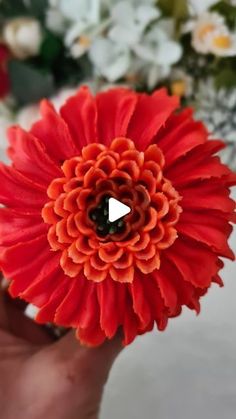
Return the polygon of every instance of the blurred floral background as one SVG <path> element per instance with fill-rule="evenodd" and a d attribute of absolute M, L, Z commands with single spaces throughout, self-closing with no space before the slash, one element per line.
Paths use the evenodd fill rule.
<path fill-rule="evenodd" d="M 6 146 L 6 128 L 13 123 L 19 123 L 27 129 L 39 116 L 39 100 L 49 96 L 57 109 L 80 84 L 88 84 L 94 92 L 115 84 L 131 87 L 139 91 L 151 91 L 164 84 L 170 92 L 180 96 L 183 106 L 194 106 L 196 118 L 203 119 L 207 125 L 213 138 L 223 138 L 228 144 L 221 157 L 236 168 L 236 0 L 117 0 L 0 0 L 0 147 L 4 150 Z"/>

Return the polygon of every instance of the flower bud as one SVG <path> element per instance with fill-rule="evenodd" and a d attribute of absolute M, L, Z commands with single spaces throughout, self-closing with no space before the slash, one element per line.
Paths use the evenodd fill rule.
<path fill-rule="evenodd" d="M 3 29 L 3 38 L 5 42 L 16 57 L 20 59 L 24 59 L 38 54 L 41 45 L 42 39 L 42 32 L 41 27 L 38 21 L 32 18 L 16 18 L 7 22 Z"/>

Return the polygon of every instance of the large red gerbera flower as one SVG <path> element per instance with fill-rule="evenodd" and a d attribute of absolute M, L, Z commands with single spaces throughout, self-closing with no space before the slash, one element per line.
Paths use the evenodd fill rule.
<path fill-rule="evenodd" d="M 0 45 L 0 99 L 4 98 L 8 93 L 10 89 L 10 83 L 7 68 L 7 62 L 9 59 L 10 54 L 8 50 L 5 45 L 1 44 Z"/>
<path fill-rule="evenodd" d="M 223 265 L 220 257 L 235 258 L 226 241 L 233 229 L 229 223 L 235 221 L 235 203 L 229 196 L 229 186 L 236 183 L 235 175 L 213 154 L 225 146 L 221 141 L 208 141 L 208 134 L 202 123 L 194 121 L 190 109 L 177 113 L 178 103 L 177 97 L 169 97 L 164 89 L 150 96 L 125 89 L 113 89 L 94 96 L 84 87 L 61 108 L 60 116 L 46 100 L 41 104 L 42 119 L 34 125 L 29 133 L 16 126 L 9 130 L 11 168 L 2 164 L 0 168 L 1 193 L 0 198 L 5 207 L 0 209 L 0 263 L 5 276 L 11 280 L 10 292 L 13 297 L 18 296 L 39 307 L 37 322 L 52 322 L 59 325 L 76 328 L 78 339 L 89 345 L 97 345 L 114 336 L 120 326 L 124 331 L 124 344 L 129 344 L 136 336 L 152 329 L 155 323 L 160 331 L 166 327 L 168 318 L 179 315 L 184 305 L 199 312 L 199 300 L 213 282 L 222 284 L 218 272 Z M 131 213 L 114 223 L 109 223 L 107 203 L 111 196 L 132 207 Z"/>

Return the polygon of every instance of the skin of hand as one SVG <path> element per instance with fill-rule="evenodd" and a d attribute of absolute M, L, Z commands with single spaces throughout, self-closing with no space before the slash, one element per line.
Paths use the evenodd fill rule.
<path fill-rule="evenodd" d="M 22 302 L 10 298 L 6 291 L 0 287 L 0 412 L 1 419 L 64 419 L 98 419 L 99 411 L 104 388 L 112 365 L 122 348 L 121 338 L 118 334 L 113 340 L 105 342 L 102 346 L 95 348 L 88 348 L 81 346 L 75 336 L 73 331 L 69 332 L 56 343 L 43 327 L 36 324 L 24 315 Z"/>

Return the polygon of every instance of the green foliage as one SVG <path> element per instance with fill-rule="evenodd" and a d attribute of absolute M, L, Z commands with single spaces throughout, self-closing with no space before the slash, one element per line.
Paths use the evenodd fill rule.
<path fill-rule="evenodd" d="M 31 16 L 35 17 L 43 22 L 45 16 L 45 12 L 48 6 L 48 0 L 0 0 L 0 17 L 1 21 L 8 18 L 12 18 L 22 16 Z"/>
<path fill-rule="evenodd" d="M 15 60 L 11 60 L 9 63 L 9 71 L 11 86 L 12 93 L 16 99 L 19 105 L 23 105 L 39 101 L 43 97 L 48 97 L 52 95 L 55 89 L 53 76 L 49 73 L 34 67 L 27 62 L 23 62 Z"/>
<path fill-rule="evenodd" d="M 236 7 L 231 5 L 227 0 L 221 0 L 223 1 L 219 1 L 216 5 L 213 6 L 211 10 L 218 12 L 220 14 L 225 17 L 226 20 L 228 25 L 231 29 L 235 29 L 236 25 Z"/>
<path fill-rule="evenodd" d="M 224 88 L 228 89 L 231 88 L 236 87 L 236 72 L 234 69 L 230 68 L 225 68 L 223 69 L 218 71 L 216 76 L 215 79 L 215 85 L 217 89 Z"/>
<path fill-rule="evenodd" d="M 43 42 L 41 46 L 40 55 L 42 60 L 46 67 L 51 67 L 56 60 L 57 60 L 63 49 L 63 44 L 62 40 L 53 34 L 49 32 L 46 32 Z"/>
<path fill-rule="evenodd" d="M 188 14 L 188 4 L 187 0 L 158 0 L 158 5 L 161 9 L 165 15 L 173 17 L 177 19 L 183 19 L 187 18 Z"/>

